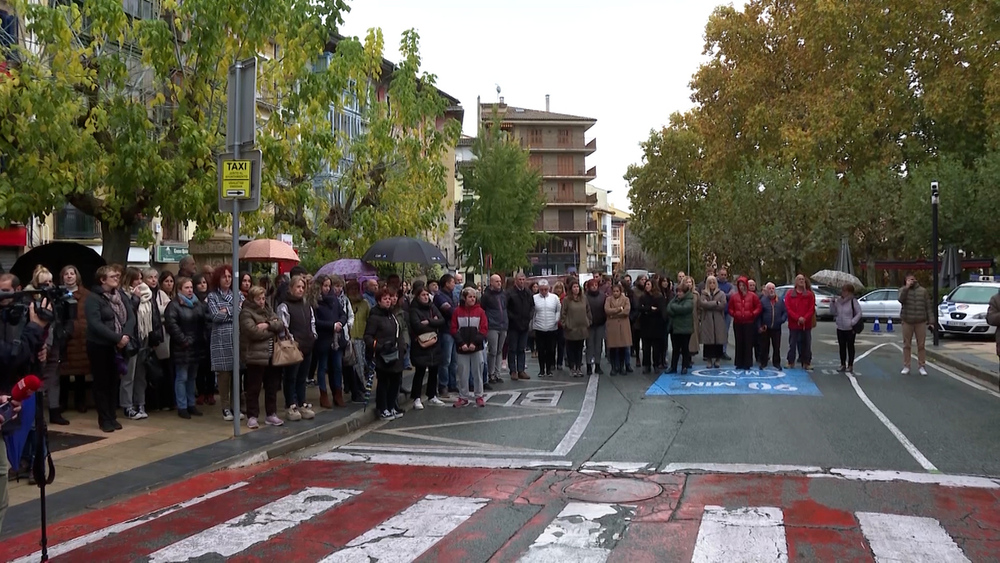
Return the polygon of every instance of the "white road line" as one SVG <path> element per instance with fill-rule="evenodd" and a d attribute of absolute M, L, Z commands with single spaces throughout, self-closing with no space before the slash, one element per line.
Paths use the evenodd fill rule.
<path fill-rule="evenodd" d="M 879 344 L 869 349 L 860 355 L 855 358 L 855 364 L 856 364 L 865 358 L 869 355 L 882 347 L 891 345 L 892 343 L 888 342 L 884 342 L 886 343 Z"/>
<path fill-rule="evenodd" d="M 415 560 L 436 543 L 452 532 L 488 503 L 488 499 L 479 498 L 449 497 L 432 495 L 425 498 L 348 543 L 345 548 L 324 558 L 320 563 L 351 563 L 359 561 L 377 561 L 387 563 L 403 563 Z"/>
<path fill-rule="evenodd" d="M 927 361 L 926 365 L 931 367 L 944 374 L 956 380 L 976 389 L 987 393 L 995 397 L 1000 398 L 1000 393 L 967 378 L 957 374 L 943 367 L 936 363 Z M 896 343 L 892 344 L 901 352 L 903 351 L 903 347 Z"/>
<path fill-rule="evenodd" d="M 843 469 L 835 468 L 830 470 L 829 474 L 809 475 L 811 477 L 823 477 L 830 476 L 859 481 L 880 482 L 900 481 L 914 483 L 939 485 L 948 487 L 967 488 L 1000 489 L 1000 482 L 986 477 L 932 473 L 902 472 L 898 471 Z"/>
<path fill-rule="evenodd" d="M 230 485 L 150 513 L 131 519 L 49 547 L 47 555 L 51 558 L 56 557 L 77 549 L 97 542 L 109 536 L 122 533 L 130 529 L 143 525 L 184 509 L 248 485 L 248 482 L 238 482 Z M 40 560 L 41 552 L 40 551 L 17 559 L 11 563 L 33 563 Z"/>
<path fill-rule="evenodd" d="M 538 537 L 519 560 L 523 563 L 548 563 L 569 562 L 602 563 L 606 561 L 615 545 L 623 532 L 628 520 L 634 515 L 634 507 L 596 503 L 570 502 L 566 506 Z M 622 531 L 613 531 L 608 528 L 617 528 Z"/>
<path fill-rule="evenodd" d="M 324 512 L 361 492 L 356 490 L 309 487 L 293 495 L 289 495 L 163 548 L 150 555 L 150 563 L 185 561 L 208 555 L 218 554 L 225 558 L 241 552 L 256 544 L 267 540 L 287 530 Z"/>
<path fill-rule="evenodd" d="M 788 553 L 782 511 L 774 507 L 759 507 L 741 508 L 730 510 L 722 506 L 705 506 L 691 563 L 757 563 L 763 561 L 787 563 Z"/>
<path fill-rule="evenodd" d="M 599 462 L 589 461 L 582 464 L 580 471 L 583 472 L 606 473 L 626 473 L 655 472 L 656 466 L 656 462 L 637 462 L 607 461 Z"/>
<path fill-rule="evenodd" d="M 970 561 L 937 520 L 930 518 L 877 513 L 857 512 L 856 516 L 860 524 L 862 531 L 872 550 L 876 562 L 939 563 L 966 563 Z"/>
<path fill-rule="evenodd" d="M 598 385 L 598 374 L 593 374 L 589 379 L 584 400 L 579 415 L 569 430 L 552 453 L 558 456 L 564 456 L 569 454 L 583 435 L 591 420 L 595 409 Z"/>
<path fill-rule="evenodd" d="M 868 397 L 861 388 L 857 380 L 854 375 L 848 373 L 847 375 L 856 393 L 862 401 L 869 409 L 896 438 L 907 451 L 925 470 L 935 472 L 938 470 L 916 447 L 888 418 Z"/>
<path fill-rule="evenodd" d="M 673 473 L 695 471 L 714 473 L 739 473 L 743 474 L 770 473 L 817 473 L 822 471 L 822 467 L 816 466 L 782 465 L 760 464 L 701 463 L 669 463 L 660 471 L 664 473 Z"/>
<path fill-rule="evenodd" d="M 371 464 L 444 467 L 467 467 L 497 469 L 530 469 L 551 467 L 556 468 L 568 468 L 574 466 L 572 461 L 554 461 L 530 459 L 441 456 L 426 456 L 401 454 L 351 453 L 334 451 L 316 455 L 310 459 L 320 461 L 365 462 Z"/>

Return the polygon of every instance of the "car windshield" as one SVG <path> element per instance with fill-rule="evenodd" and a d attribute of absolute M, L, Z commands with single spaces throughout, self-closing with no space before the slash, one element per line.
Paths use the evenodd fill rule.
<path fill-rule="evenodd" d="M 998 288 L 990 286 L 966 286 L 957 288 L 948 298 L 948 301 L 959 303 L 974 304 L 988 304 L 991 297 L 998 293 Z"/>

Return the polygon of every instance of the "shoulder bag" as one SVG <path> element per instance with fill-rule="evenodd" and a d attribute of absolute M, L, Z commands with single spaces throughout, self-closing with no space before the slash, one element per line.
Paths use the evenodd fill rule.
<path fill-rule="evenodd" d="M 290 335 L 286 338 L 279 338 L 275 340 L 272 356 L 272 365 L 276 367 L 283 367 L 293 365 L 303 361 L 304 357 L 297 344 Z"/>
<path fill-rule="evenodd" d="M 863 316 L 861 317 L 857 323 L 853 325 L 852 329 L 855 334 L 859 334 L 863 332 L 865 326 Z M 854 301 L 853 298 L 851 303 L 852 311 L 852 317 L 856 309 L 855 308 Z"/>

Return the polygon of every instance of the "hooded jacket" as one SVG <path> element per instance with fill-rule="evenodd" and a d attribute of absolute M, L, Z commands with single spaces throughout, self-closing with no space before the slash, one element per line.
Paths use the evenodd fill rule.
<path fill-rule="evenodd" d="M 375 368 L 380 371 L 396 373 L 403 373 L 403 358 L 405 354 L 405 342 L 403 336 L 403 328 L 392 311 L 377 305 L 371 311 L 368 318 L 364 338 L 367 349 L 374 353 Z M 387 363 L 382 354 L 391 354 L 395 349 L 398 353 L 396 359 Z"/>
<path fill-rule="evenodd" d="M 737 291 L 730 296 L 728 303 L 728 311 L 736 324 L 745 324 L 754 323 L 762 310 L 762 306 L 759 299 L 755 293 L 748 290 L 748 280 L 744 275 L 737 279 Z"/>
<path fill-rule="evenodd" d="M 508 330 L 508 308 L 506 296 L 502 289 L 495 290 L 488 286 L 482 294 L 481 305 L 487 316 L 490 331 L 504 331 Z"/>
<path fill-rule="evenodd" d="M 419 299 L 415 299 L 410 303 L 409 314 L 409 328 L 411 335 L 410 359 L 413 364 L 417 366 L 432 367 L 439 366 L 441 362 L 441 347 L 440 343 L 425 348 L 419 345 L 418 338 L 423 333 L 437 333 L 446 326 L 443 315 L 431 301 L 426 304 L 421 303 Z M 427 320 L 427 324 L 422 323 Z"/>
<path fill-rule="evenodd" d="M 462 303 L 454 312 L 451 319 L 451 332 L 455 340 L 455 350 L 457 354 L 471 354 L 483 350 L 485 346 L 485 340 L 488 333 L 488 321 L 485 313 L 480 305 L 476 304 L 470 307 Z M 462 345 L 472 344 L 475 350 L 461 350 Z"/>

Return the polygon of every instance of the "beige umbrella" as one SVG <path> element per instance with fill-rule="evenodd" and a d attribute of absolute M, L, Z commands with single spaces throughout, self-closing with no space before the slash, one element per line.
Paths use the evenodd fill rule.
<path fill-rule="evenodd" d="M 300 260 L 293 248 L 288 243 L 273 239 L 258 239 L 250 242 L 241 247 L 239 254 L 240 261 L 257 262 L 291 262 L 298 263 Z"/>

